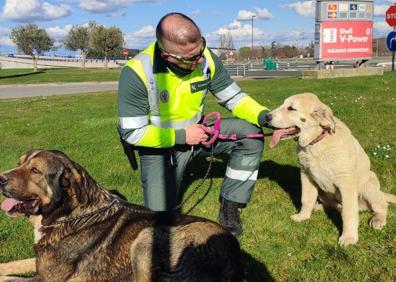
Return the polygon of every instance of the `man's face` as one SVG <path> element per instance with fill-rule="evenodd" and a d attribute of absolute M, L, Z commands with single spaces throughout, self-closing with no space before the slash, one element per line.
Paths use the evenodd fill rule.
<path fill-rule="evenodd" d="M 164 59 L 180 68 L 188 70 L 192 70 L 196 68 L 199 63 L 203 62 L 204 58 L 202 57 L 204 49 L 205 49 L 206 45 L 205 39 L 202 37 L 199 41 L 185 45 L 178 44 L 164 39 L 162 41 L 162 46 L 160 47 L 161 51 L 161 55 Z"/>

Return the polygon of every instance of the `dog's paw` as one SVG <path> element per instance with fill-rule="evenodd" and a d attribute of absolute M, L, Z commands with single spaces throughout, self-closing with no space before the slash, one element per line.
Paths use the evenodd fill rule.
<path fill-rule="evenodd" d="M 344 235 L 344 234 L 339 238 L 338 243 L 339 245 L 344 247 L 350 245 L 356 244 L 358 240 L 358 236 L 356 235 Z"/>
<path fill-rule="evenodd" d="M 299 222 L 309 219 L 310 217 L 309 215 L 305 215 L 300 213 L 293 215 L 290 217 L 293 221 L 298 222 Z"/>
<path fill-rule="evenodd" d="M 383 228 L 386 224 L 386 218 L 384 216 L 376 214 L 370 219 L 369 224 L 373 229 L 377 229 L 378 230 Z"/>

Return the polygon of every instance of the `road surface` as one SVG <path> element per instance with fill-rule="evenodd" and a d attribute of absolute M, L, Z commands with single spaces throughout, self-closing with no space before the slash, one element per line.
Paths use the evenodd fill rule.
<path fill-rule="evenodd" d="M 109 82 L 94 82 L 72 83 L 59 83 L 37 84 L 26 84 L 4 85 L 0 85 L 0 99 L 11 99 L 29 97 L 46 96 L 61 95 L 83 93 L 87 93 L 109 91 L 116 91 L 118 88 L 118 81 L 111 81 Z"/>

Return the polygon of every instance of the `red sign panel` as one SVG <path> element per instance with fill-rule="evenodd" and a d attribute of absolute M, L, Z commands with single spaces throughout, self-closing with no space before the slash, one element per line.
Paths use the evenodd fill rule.
<path fill-rule="evenodd" d="M 321 42 L 320 55 L 320 59 L 325 60 L 360 59 L 371 58 L 372 54 L 372 39 L 373 23 L 370 21 L 353 21 L 355 22 L 339 21 L 333 22 L 327 21 L 329 22 L 322 22 L 320 29 Z"/>
<path fill-rule="evenodd" d="M 386 22 L 391 26 L 395 27 L 396 25 L 396 5 L 390 7 L 389 8 L 386 12 Z"/>

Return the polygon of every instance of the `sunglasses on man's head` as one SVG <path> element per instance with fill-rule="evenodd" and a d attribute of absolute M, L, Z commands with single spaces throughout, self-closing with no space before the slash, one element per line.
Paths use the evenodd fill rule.
<path fill-rule="evenodd" d="M 187 64 L 191 64 L 199 60 L 203 55 L 204 51 L 206 47 L 206 41 L 204 37 L 201 37 L 202 45 L 202 46 L 198 54 L 188 57 L 184 57 L 171 53 L 167 51 L 161 47 L 159 47 L 161 51 L 166 52 L 168 56 L 173 58 L 183 63 Z"/>

